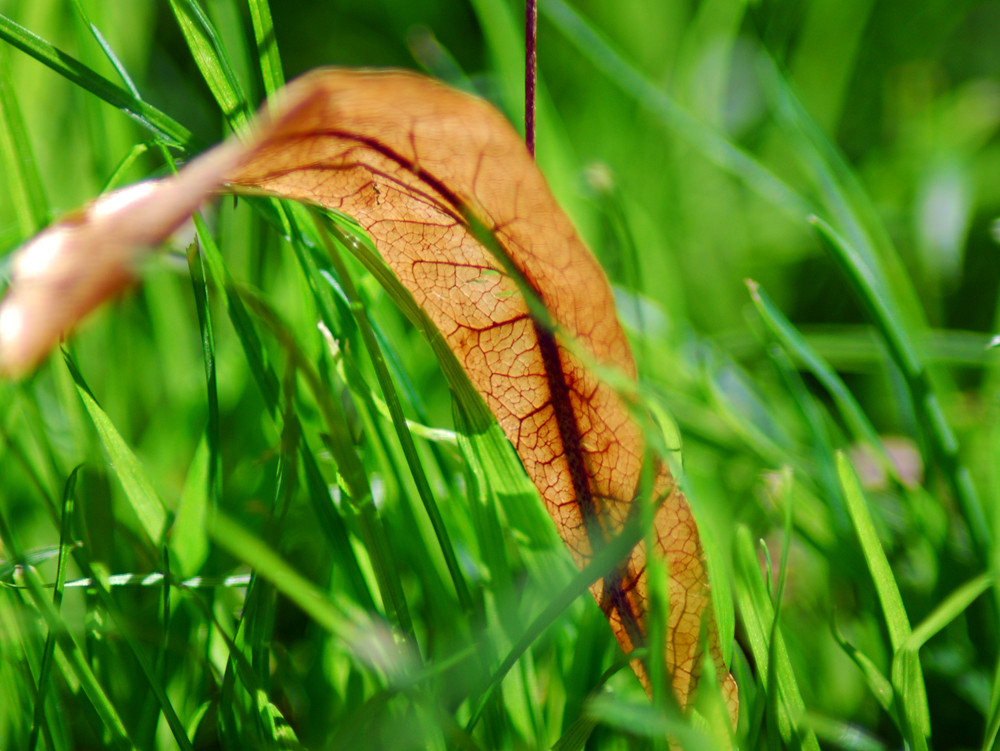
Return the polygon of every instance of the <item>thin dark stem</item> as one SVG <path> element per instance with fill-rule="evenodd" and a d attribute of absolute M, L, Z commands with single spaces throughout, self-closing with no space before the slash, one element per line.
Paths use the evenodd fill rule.
<path fill-rule="evenodd" d="M 536 48 L 537 26 L 537 0 L 526 0 L 525 34 L 526 46 L 525 95 L 525 140 L 529 152 L 534 156 L 535 150 L 535 111 L 537 68 L 537 53 Z"/>

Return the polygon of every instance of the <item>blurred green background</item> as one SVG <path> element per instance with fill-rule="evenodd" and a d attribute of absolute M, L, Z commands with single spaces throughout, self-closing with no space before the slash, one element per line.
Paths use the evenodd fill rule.
<path fill-rule="evenodd" d="M 744 282 L 751 277 L 842 380 L 879 436 L 890 437 L 903 479 L 861 473 L 870 509 L 912 625 L 919 624 L 967 580 L 996 566 L 997 355 L 987 347 L 997 329 L 1000 225 L 1000 2 L 813 1 L 540 1 L 538 162 L 614 283 L 649 400 L 676 419 L 683 442 L 684 482 L 708 541 L 716 593 L 744 700 L 743 745 L 810 746 L 781 733 L 748 637 L 736 528 L 765 541 L 774 571 L 787 544 L 781 627 L 811 727 L 832 748 L 920 748 L 900 709 L 885 709 L 835 630 L 888 678 L 894 649 L 834 469 L 834 450 L 845 450 L 863 468 L 862 436 L 828 386 L 765 324 Z M 101 311 L 69 346 L 87 384 L 171 510 L 198 492 L 208 406 L 197 308 L 184 260 L 175 253 L 150 262 L 142 287 Z M 366 2 L 273 2 L 274 35 L 287 78 L 322 65 L 412 67 L 486 96 L 522 128 L 522 4 L 505 0 Z M 66 367 L 55 356 L 32 380 L 0 386 L 0 505 L 6 530 L 0 560 L 11 558 L 10 533 L 23 551 L 59 545 L 58 502 L 70 470 L 82 461 L 75 533 L 90 558 L 115 574 L 162 570 L 161 551 L 143 541 Z M 3 135 L 5 196 L 0 202 L 0 252 L 12 250 L 40 227 L 96 196 L 150 131 L 11 47 L 0 43 L 0 73 L 6 117 L 23 118 L 26 144 Z M 382 707 L 377 681 L 349 661 L 309 617 L 270 590 L 270 630 L 261 639 L 268 698 L 310 748 L 342 744 L 454 747 L 449 723 L 464 725 L 483 674 Z M 312 581 L 366 609 L 365 598 L 342 584 L 348 564 L 317 529 L 308 484 L 288 468 L 283 419 L 274 420 L 218 292 L 213 288 L 221 507 L 256 530 Z M 628 671 L 616 674 L 604 692 L 621 705 L 591 701 L 617 650 L 592 602 L 581 597 L 533 647 L 475 742 L 486 748 L 548 748 L 590 723 L 589 749 L 657 745 L 655 720 L 624 714 L 645 704 Z M 83 20 L 83 9 L 146 99 L 195 134 L 188 156 L 231 132 L 176 17 L 186 2 L 0 0 L 0 13 L 122 86 L 120 79 Z M 184 722 L 223 748 L 248 742 L 239 719 L 214 736 L 195 711 L 218 712 L 226 656 L 207 619 L 150 591 L 116 593 L 126 623 L 109 627 L 93 595 L 68 597 L 64 608 L 136 737 L 174 748 L 154 710 L 128 691 L 141 673 L 109 634 L 128 629 L 158 654 L 170 695 L 188 693 Z M 526 496 L 514 511 L 495 498 L 490 523 L 467 510 L 467 460 L 452 446 L 419 441 L 419 449 L 499 656 L 572 572 Z M 442 684 L 456 680 L 447 666 L 477 648 L 480 625 L 466 627 L 390 426 L 373 427 L 363 386 L 330 386 L 346 413 L 359 455 L 375 486 L 387 485 L 379 509 L 425 654 Z M 958 610 L 920 652 L 934 748 L 992 748 L 998 714 L 996 582 L 986 596 Z M 287 244 L 251 202 L 222 203 L 209 219 L 237 286 L 263 292 L 323 372 L 324 342 L 315 329 L 317 306 Z M 385 347 L 409 418 L 451 428 L 453 402 L 431 352 L 373 279 L 352 266 Z M 29 732 L 32 702 L 16 666 L 37 661 L 45 631 L 31 628 L 30 606 L 12 594 L 2 624 L 20 623 L 18 637 L 0 635 L 11 710 L 0 710 L 0 747 L 19 747 Z M 265 91 L 247 2 L 200 2 L 251 108 Z M 71 707 L 51 742 L 59 748 L 96 747 L 107 740 L 71 680 L 53 687 Z M 318 448 L 326 430 L 304 385 L 294 386 L 280 342 L 264 336 L 281 381 L 283 404 Z M 883 295 L 927 371 L 917 390 L 872 320 L 874 297 Z M 817 215 L 852 243 L 878 294 L 859 295 L 809 216 Z M 202 538 L 171 547 L 191 565 L 182 573 L 229 573 L 239 562 Z M 162 155 L 141 146 L 116 183 L 166 172 Z M 375 589 L 356 513 L 338 506 L 366 581 Z M 204 643 L 205 669 L 178 676 L 176 642 Z M 944 456 L 948 430 L 929 422 L 922 388 L 934 396 L 961 449 Z M 988 526 L 980 530 L 953 478 L 968 477 Z M 209 604 L 238 623 L 238 589 Z M 485 529 L 502 536 L 500 558 L 490 558 Z M 325 480 L 338 484 L 332 460 L 318 449 Z M 355 351 L 357 370 L 374 383 L 369 362 Z M 281 519 L 281 535 L 266 538 L 272 514 Z M 782 533 L 787 508 L 794 509 L 790 537 Z M 337 337 L 359 343 L 348 325 Z"/>

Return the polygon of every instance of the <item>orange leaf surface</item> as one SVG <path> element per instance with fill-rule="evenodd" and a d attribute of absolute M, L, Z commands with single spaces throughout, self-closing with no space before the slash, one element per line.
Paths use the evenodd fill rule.
<path fill-rule="evenodd" d="M 582 566 L 623 528 L 634 507 L 645 452 L 642 432 L 619 393 L 596 376 L 584 361 L 615 368 L 634 381 L 635 363 L 617 316 L 608 280 L 555 200 L 517 133 L 490 104 L 411 73 L 316 70 L 292 83 L 253 139 L 228 142 L 193 161 L 173 178 L 143 183 L 102 197 L 83 213 L 42 233 L 15 257 L 12 288 L 0 307 L 0 372 L 21 372 L 32 366 L 78 319 L 130 279 L 137 247 L 161 242 L 221 182 L 321 205 L 353 216 L 369 233 L 382 256 L 435 324 L 516 449 L 577 565 Z M 689 706 L 707 645 L 734 725 L 737 711 L 737 689 L 721 658 L 704 560 L 694 519 L 665 462 L 656 466 L 652 497 L 639 502 L 656 502 L 654 555 L 664 556 L 670 572 L 666 664 L 679 705 Z M 627 655 L 647 640 L 646 544 L 639 543 L 624 562 L 590 588 Z M 648 690 L 646 667 L 633 659 L 632 666 Z M 530 302 L 544 304 L 544 317 Z"/>
<path fill-rule="evenodd" d="M 555 200 L 517 133 L 493 106 L 420 76 L 406 73 L 318 70 L 296 81 L 286 94 L 288 102 L 310 102 L 229 178 L 229 183 L 326 206 L 354 217 L 368 232 L 384 259 L 437 326 L 516 449 L 577 565 L 582 566 L 625 525 L 637 491 L 644 453 L 643 435 L 619 394 L 591 371 L 572 350 L 635 379 L 635 363 L 617 316 L 607 278 Z M 667 559 L 670 574 L 667 666 L 679 704 L 687 706 L 697 683 L 706 638 L 733 721 L 736 715 L 737 689 L 721 658 L 702 552 L 694 520 L 665 463 L 658 466 L 655 486 L 657 551 Z M 624 564 L 591 588 L 626 654 L 645 641 L 647 600 L 645 544 L 640 542 Z M 551 328 L 537 320 L 506 264 L 512 264 L 551 318 Z M 477 239 L 477 225 L 491 233 L 506 259 L 499 259 Z M 644 666 L 633 660 L 639 678 L 650 687 Z"/>

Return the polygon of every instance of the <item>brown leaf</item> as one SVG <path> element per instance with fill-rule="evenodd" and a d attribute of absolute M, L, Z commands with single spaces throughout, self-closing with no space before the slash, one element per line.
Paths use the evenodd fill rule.
<path fill-rule="evenodd" d="M 587 368 L 572 350 L 635 379 L 635 363 L 617 316 L 608 280 L 555 200 L 516 132 L 491 105 L 415 74 L 320 69 L 296 81 L 286 96 L 312 103 L 230 177 L 230 183 L 317 204 L 351 215 L 366 229 L 383 257 L 442 333 L 515 448 L 579 567 L 624 526 L 637 491 L 644 452 L 642 433 L 619 394 Z M 702 644 L 706 638 L 735 724 L 736 686 L 722 662 L 701 548 L 694 520 L 665 463 L 658 468 L 654 497 L 661 504 L 655 518 L 657 553 L 666 556 L 671 577 L 666 663 L 679 704 L 687 706 L 697 683 Z M 647 596 L 644 544 L 640 544 L 621 568 L 591 588 L 626 654 L 645 640 Z M 535 319 L 515 279 L 504 270 L 510 262 L 550 315 L 555 331 Z M 477 224 L 490 232 L 507 258 L 503 264 L 477 238 Z M 648 689 L 649 683 L 644 667 L 636 660 L 633 667 Z"/>
<path fill-rule="evenodd" d="M 521 140 L 503 117 L 485 102 L 410 73 L 319 70 L 291 83 L 259 137 L 245 144 L 228 143 L 197 159 L 175 177 L 109 195 L 79 218 L 51 228 L 18 253 L 12 290 L 0 307 L 0 371 L 29 368 L 67 327 L 129 279 L 134 245 L 158 243 L 226 176 L 231 185 L 318 204 L 351 215 L 368 231 L 385 260 L 438 327 L 514 446 L 579 567 L 622 529 L 633 510 L 644 454 L 643 436 L 622 397 L 584 363 L 616 368 L 634 381 L 635 367 L 605 276 L 554 199 Z M 680 706 L 688 707 L 697 684 L 702 645 L 707 643 L 734 725 L 737 711 L 736 685 L 722 662 L 701 547 L 693 518 L 665 463 L 657 466 L 651 501 L 655 503 L 656 554 L 665 556 L 670 574 L 666 664 Z M 646 639 L 646 547 L 641 542 L 618 568 L 591 587 L 625 653 L 629 653 Z M 499 259 L 478 239 L 484 227 L 496 243 Z M 543 303 L 547 321 L 532 313 L 531 298 Z M 641 661 L 632 665 L 648 690 L 649 680 Z"/>

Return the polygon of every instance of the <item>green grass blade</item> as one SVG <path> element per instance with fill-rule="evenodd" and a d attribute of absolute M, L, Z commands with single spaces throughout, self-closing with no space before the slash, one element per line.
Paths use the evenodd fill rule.
<path fill-rule="evenodd" d="M 245 127 L 249 120 L 251 109 L 227 58 L 220 37 L 209 19 L 194 0 L 170 0 L 170 5 L 197 65 L 230 126 L 234 131 Z"/>
<path fill-rule="evenodd" d="M 209 532 L 212 538 L 232 555 L 250 565 L 323 628 L 327 630 L 350 651 L 359 665 L 377 669 L 393 681 L 403 681 L 414 667 L 414 657 L 403 645 L 397 644 L 388 629 L 374 621 L 348 601 L 340 597 L 332 599 L 315 585 L 305 579 L 259 539 L 247 532 L 220 513 L 212 521 Z"/>
<path fill-rule="evenodd" d="M 95 427 L 128 500 L 149 540 L 155 545 L 159 543 L 165 530 L 167 515 L 163 504 L 140 462 L 91 393 L 82 375 L 70 359 L 66 357 L 65 362 L 77 387 L 77 391 Z"/>
<path fill-rule="evenodd" d="M 588 591 L 590 585 L 606 574 L 634 548 L 641 538 L 643 531 L 637 517 L 627 523 L 623 530 L 600 551 L 585 567 L 575 574 L 571 581 L 563 588 L 535 618 L 515 643 L 501 664 L 493 674 L 475 707 L 466 726 L 468 733 L 474 728 L 487 704 L 493 691 L 497 689 L 504 678 L 525 652 L 556 620 L 576 599 Z"/>
<path fill-rule="evenodd" d="M 62 604 L 66 575 L 66 570 L 72 543 L 72 523 L 76 484 L 80 468 L 79 464 L 71 473 L 64 486 L 59 553 L 53 595 L 53 605 L 57 612 Z M 56 643 L 51 629 L 47 635 L 39 669 L 31 731 L 27 747 L 29 751 L 35 751 L 40 733 L 45 729 L 45 701 L 52 679 L 52 668 Z"/>
<path fill-rule="evenodd" d="M 339 250 L 327 239 L 327 249 L 340 282 L 355 313 L 356 320 L 375 372 L 419 495 L 433 527 L 459 601 L 466 613 L 471 613 L 473 605 L 467 582 L 459 564 L 448 532 L 425 474 L 390 374 L 366 312 L 361 303 L 347 268 L 342 259 Z M 331 223 L 328 227 L 333 235 L 346 249 L 352 244 L 336 225 Z M 326 240 L 325 233 L 317 215 L 317 229 Z"/>
<path fill-rule="evenodd" d="M 676 748 L 679 743 L 683 749 L 690 751 L 711 751 L 719 748 L 717 740 L 677 716 L 670 716 L 654 706 L 623 700 L 611 695 L 597 695 L 587 703 L 585 716 L 604 725 L 643 737 L 661 741 L 669 737 L 672 742 L 670 747 Z"/>
<path fill-rule="evenodd" d="M 729 563 L 731 556 L 727 547 L 722 544 L 715 528 L 708 524 L 700 523 L 698 529 L 706 564 L 712 602 L 712 610 L 718 631 L 721 651 L 725 664 L 730 665 L 733 654 L 733 643 L 736 626 L 736 617 L 732 587 L 731 567 Z M 688 499 L 693 508 L 698 509 L 700 498 L 686 489 Z M 700 521 L 696 513 L 696 521 Z"/>
<path fill-rule="evenodd" d="M 814 713 L 808 713 L 805 722 L 815 731 L 817 735 L 824 743 L 824 748 L 838 748 L 847 751 L 888 751 L 889 747 L 884 744 L 873 735 L 864 731 L 854 724 L 837 720 Z"/>
<path fill-rule="evenodd" d="M 27 131 L 12 83 L 7 52 L 4 48 L 0 53 L 0 156 L 2 160 L 3 170 L 18 220 L 19 229 L 22 237 L 29 237 L 40 231 L 48 223 L 48 205 Z"/>
<path fill-rule="evenodd" d="M 520 537 L 529 549 L 560 549 L 561 543 L 551 518 L 544 509 L 535 487 L 527 477 L 510 443 L 497 422 L 489 415 L 470 415 L 467 404 L 456 398 L 456 408 L 462 412 L 463 438 L 467 440 L 459 443 L 464 456 L 482 471 L 486 486 L 495 497 L 510 530 Z"/>
<path fill-rule="evenodd" d="M 206 275 L 215 287 L 223 289 L 226 310 L 248 364 L 250 372 L 264 401 L 267 413 L 276 420 L 281 411 L 280 400 L 280 386 L 268 353 L 262 342 L 257 327 L 210 234 L 204 234 L 202 238 L 201 248 L 205 258 Z M 300 442 L 300 452 L 309 499 L 320 523 L 320 527 L 330 541 L 336 557 L 343 565 L 354 592 L 365 609 L 374 610 L 375 605 L 364 576 L 352 551 L 344 521 L 333 505 L 328 486 L 321 473 L 314 453 L 304 438 Z M 341 456 L 341 461 L 349 461 L 343 467 L 353 478 L 356 459 Z"/>
<path fill-rule="evenodd" d="M 599 718 L 588 715 L 583 715 L 575 720 L 552 747 L 550 751 L 582 751 L 590 737 L 599 723 Z"/>
<path fill-rule="evenodd" d="M 91 21 L 80 0 L 73 0 L 75 10 L 94 38 L 132 96 L 137 99 L 141 98 L 139 91 L 125 67 L 121 62 L 101 32 Z"/>
<path fill-rule="evenodd" d="M 109 733 L 112 747 L 118 749 L 136 749 L 135 745 L 132 741 L 118 712 L 99 682 L 88 664 L 84 651 L 77 643 L 56 607 L 50 600 L 37 573 L 33 568 L 27 567 L 24 571 L 24 580 L 33 603 L 46 622 L 66 660 L 68 665 L 105 729 Z"/>
<path fill-rule="evenodd" d="M 767 693 L 767 715 L 770 722 L 774 722 L 779 715 L 778 665 L 780 661 L 777 655 L 784 593 L 788 572 L 788 553 L 791 545 L 793 509 L 791 501 L 791 493 L 793 485 L 793 474 L 790 468 L 786 466 L 781 470 L 774 494 L 784 508 L 784 518 L 782 536 L 781 558 L 778 567 L 778 578 L 777 585 L 771 594 L 771 600 L 774 614 L 770 625 L 768 639 L 768 667 L 765 686 Z M 773 582 L 768 547 L 761 543 L 768 556 L 768 563 L 767 581 L 769 585 Z"/>
<path fill-rule="evenodd" d="M 330 436 L 328 443 L 344 482 L 350 502 L 357 509 L 361 535 L 371 559 L 380 591 L 390 619 L 405 633 L 416 649 L 416 641 L 409 609 L 392 548 L 389 544 L 383 522 L 376 509 L 371 486 L 348 429 L 348 423 L 342 407 L 329 388 L 330 384 L 324 381 L 297 344 L 294 336 L 265 302 L 258 298 L 249 298 L 255 313 L 278 337 L 294 365 L 305 378 L 315 398 Z"/>
<path fill-rule="evenodd" d="M 929 640 L 962 614 L 967 608 L 995 582 L 994 578 L 988 573 L 983 573 L 956 589 L 917 626 L 912 631 L 903 646 L 907 650 L 917 651 Z"/>
<path fill-rule="evenodd" d="M 126 176 L 130 168 L 134 165 L 136 161 L 150 150 L 152 146 L 149 142 L 135 144 L 126 155 L 121 160 L 105 183 L 102 189 L 102 193 L 110 191 L 120 187 L 124 184 Z"/>
<path fill-rule="evenodd" d="M 775 349 L 768 354 L 781 377 L 793 402 L 801 415 L 801 421 L 807 433 L 806 447 L 812 456 L 812 480 L 817 489 L 817 507 L 812 505 L 807 508 L 797 503 L 796 524 L 802 533 L 809 536 L 810 541 L 825 548 L 831 548 L 837 532 L 843 532 L 849 525 L 837 477 L 834 457 L 835 451 L 828 427 L 827 417 L 821 405 L 809 389 L 801 375 L 784 350 Z"/>
<path fill-rule="evenodd" d="M 280 318 L 266 300 L 246 292 L 245 298 L 250 308 L 271 331 L 281 343 L 293 364 L 297 367 L 310 387 L 330 436 L 328 443 L 351 502 L 358 509 L 371 502 L 372 490 L 367 473 L 357 453 L 343 408 L 334 395 L 330 386 L 341 387 L 338 383 L 331 384 L 323 378 L 299 345 L 295 335 Z"/>
<path fill-rule="evenodd" d="M 183 751 L 194 751 L 185 729 L 167 693 L 162 677 L 154 668 L 144 649 L 140 644 L 129 623 L 129 619 L 111 596 L 104 582 L 108 578 L 91 571 L 92 586 L 98 598 L 117 628 L 117 632 L 129 649 L 131 656 L 138 665 L 143 678 L 151 693 L 151 700 L 161 711 L 177 745 Z"/>
<path fill-rule="evenodd" d="M 753 304 L 770 331 L 788 353 L 799 360 L 815 376 L 828 392 L 857 439 L 865 441 L 879 454 L 886 470 L 895 474 L 895 470 L 885 453 L 882 442 L 870 420 L 842 380 L 829 364 L 811 348 L 804 337 L 792 325 L 755 281 L 746 280 Z"/>
<path fill-rule="evenodd" d="M 972 538 L 981 552 L 990 548 L 991 530 L 987 524 L 979 496 L 968 468 L 961 460 L 957 441 L 946 417 L 926 364 L 918 353 L 912 337 L 905 327 L 897 305 L 880 291 L 888 288 L 885 284 L 881 284 L 855 250 L 826 223 L 816 217 L 812 220 L 819 236 L 854 288 L 861 302 L 865 305 L 891 356 L 905 378 L 916 413 L 925 426 L 939 463 L 962 509 Z"/>
<path fill-rule="evenodd" d="M 210 551 L 207 535 L 205 530 L 212 507 L 209 501 L 209 452 L 207 440 L 204 436 L 199 443 L 191 462 L 181 495 L 181 499 L 170 531 L 168 543 L 172 558 L 172 564 L 180 576 L 190 576 L 199 571 L 207 559 Z"/>
<path fill-rule="evenodd" d="M 886 557 L 868 509 L 864 495 L 854 470 L 844 453 L 837 453 L 838 472 L 846 498 L 852 522 L 881 603 L 893 650 L 897 652 L 911 635 L 911 627 L 891 567 Z"/>
<path fill-rule="evenodd" d="M 983 742 L 981 747 L 982 751 L 990 751 L 996 749 L 998 736 L 1000 736 L 1000 660 L 994 670 L 993 684 L 991 690 L 989 711 L 987 719 Z"/>
<path fill-rule="evenodd" d="M 208 471 L 206 476 L 209 509 L 213 511 L 217 508 L 222 495 L 221 434 L 216 367 L 215 343 L 211 312 L 208 302 L 208 293 L 204 254 L 198 253 L 196 244 L 192 244 L 188 251 L 187 257 L 201 338 L 203 359 L 205 370 L 207 393 L 207 424 L 206 433 L 208 452 Z M 195 215 L 194 222 L 198 235 L 203 241 L 210 234 L 200 215 Z"/>
<path fill-rule="evenodd" d="M 891 716 L 895 693 L 891 682 L 882 673 L 872 659 L 849 643 L 840 632 L 835 621 L 831 620 L 831 630 L 837 643 L 864 674 L 866 682 L 874 697 L 885 712 Z"/>
<path fill-rule="evenodd" d="M 265 93 L 269 98 L 285 84 L 284 74 L 268 0 L 247 0 L 253 28 L 255 45 L 258 56 Z"/>
<path fill-rule="evenodd" d="M 741 524 L 736 533 L 736 575 L 738 584 L 736 592 L 740 613 L 758 670 L 763 675 L 773 675 L 774 683 L 768 690 L 775 693 L 778 731 L 785 744 L 792 744 L 794 739 L 801 748 L 819 751 L 819 744 L 814 732 L 802 723 L 806 710 L 780 629 L 774 626 L 775 612 L 767 586 L 761 574 L 756 552 L 749 530 Z M 776 662 L 772 674 L 770 665 L 772 658 Z"/>
<path fill-rule="evenodd" d="M 268 353 L 261 341 L 260 336 L 215 243 L 208 234 L 201 237 L 201 250 L 205 257 L 207 277 L 214 286 L 225 291 L 225 301 L 227 314 L 235 330 L 248 364 L 250 372 L 255 381 L 271 417 L 275 419 L 279 412 L 280 398 L 280 386 Z"/>
<path fill-rule="evenodd" d="M 0 13 L 0 38 L 29 55 L 83 89 L 93 94 L 134 119 L 144 127 L 164 139 L 170 145 L 178 146 L 188 151 L 197 151 L 198 143 L 188 130 L 157 109 L 109 81 L 76 59 L 58 49 Z"/>
<path fill-rule="evenodd" d="M 524 76 L 525 72 L 524 51 L 525 44 L 523 34 L 518 25 L 514 20 L 510 5 L 498 0 L 472 0 L 471 4 L 480 22 L 493 65 L 497 72 L 503 109 L 517 126 L 523 131 L 524 107 Z"/>
<path fill-rule="evenodd" d="M 901 712 L 902 730 L 909 735 L 916 748 L 921 749 L 927 748 L 927 740 L 930 736 L 930 717 L 923 677 L 916 651 L 904 649 L 911 636 L 911 628 L 893 572 L 879 540 L 858 479 L 846 455 L 837 453 L 837 466 L 850 516 L 876 589 L 894 653 L 892 682 L 898 700 L 897 709 Z"/>
<path fill-rule="evenodd" d="M 342 518 L 336 513 L 331 501 L 329 488 L 322 475 L 313 452 L 303 438 L 300 448 L 300 453 L 307 490 L 328 537 L 333 543 L 339 561 L 345 569 L 354 594 L 358 599 L 361 607 L 369 611 L 376 611 L 376 605 L 366 579 L 352 550 L 347 531 Z"/>

